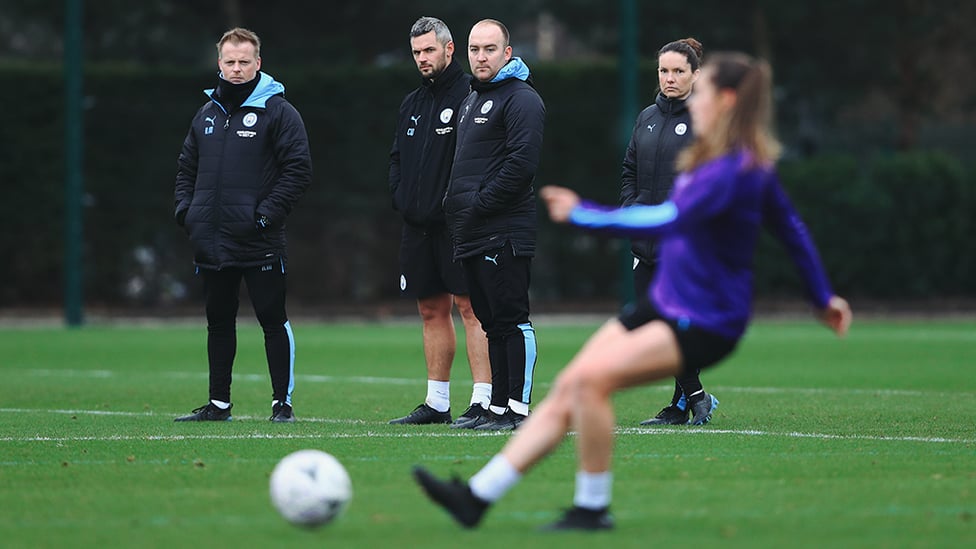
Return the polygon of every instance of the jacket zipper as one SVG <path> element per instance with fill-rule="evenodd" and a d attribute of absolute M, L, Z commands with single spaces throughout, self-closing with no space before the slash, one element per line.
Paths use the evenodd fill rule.
<path fill-rule="evenodd" d="M 651 199 L 652 201 L 656 200 L 657 183 L 658 179 L 657 175 L 660 165 L 660 161 L 659 159 L 661 150 L 662 150 L 665 133 L 664 129 L 668 127 L 672 114 L 670 110 L 665 115 L 665 117 L 662 123 L 662 128 L 657 137 L 657 143 L 654 160 L 654 165 L 650 182 Z"/>
<path fill-rule="evenodd" d="M 218 241 L 220 234 L 219 228 L 221 225 L 221 207 L 215 208 L 215 225 L 212 254 L 215 261 L 217 270 L 221 270 L 221 265 L 218 252 L 219 248 Z M 221 182 L 222 165 L 225 155 L 227 143 L 227 138 L 226 133 L 221 136 L 222 141 L 221 146 L 220 164 L 217 169 L 216 188 L 215 187 L 216 196 L 219 197 L 221 193 L 222 181 Z M 223 127 L 225 131 L 229 128 L 229 124 L 231 116 L 220 104 L 215 102 L 220 110 L 225 113 L 225 123 Z"/>

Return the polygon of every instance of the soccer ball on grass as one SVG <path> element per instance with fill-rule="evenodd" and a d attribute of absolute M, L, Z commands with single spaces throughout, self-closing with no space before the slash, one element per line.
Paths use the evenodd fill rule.
<path fill-rule="evenodd" d="M 270 495 L 272 503 L 281 515 L 289 522 L 296 525 L 312 528 L 321 526 L 330 522 L 340 515 L 348 505 L 352 495 L 351 480 L 346 470 L 334 456 L 322 451 L 311 449 L 307 449 L 294 452 L 286 456 L 275 466 L 270 478 Z"/>

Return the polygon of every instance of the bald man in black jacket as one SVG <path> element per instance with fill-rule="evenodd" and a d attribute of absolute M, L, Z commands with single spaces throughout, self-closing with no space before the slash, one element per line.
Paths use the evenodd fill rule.
<path fill-rule="evenodd" d="M 492 377 L 491 413 L 468 423 L 465 427 L 481 430 L 515 430 L 529 413 L 537 349 L 534 329 L 529 319 L 529 291 L 531 260 L 535 253 L 537 224 L 533 183 L 539 162 L 545 115 L 544 103 L 532 85 L 529 68 L 517 57 L 513 57 L 507 28 L 496 20 L 484 20 L 474 25 L 469 35 L 468 56 L 473 76 L 471 93 L 462 105 L 458 129 L 458 140 L 451 180 L 445 197 L 444 206 L 454 246 L 454 257 L 462 262 L 469 282 L 472 306 L 487 335 Z"/>

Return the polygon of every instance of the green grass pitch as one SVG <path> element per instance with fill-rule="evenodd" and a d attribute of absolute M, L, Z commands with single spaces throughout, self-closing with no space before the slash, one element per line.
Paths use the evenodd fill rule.
<path fill-rule="evenodd" d="M 575 465 L 572 437 L 489 512 L 479 530 L 464 531 L 424 498 L 409 476 L 412 464 L 424 464 L 437 473 L 469 476 L 501 448 L 508 435 L 459 433 L 442 426 L 404 427 L 385 423 L 421 403 L 426 387 L 418 322 L 346 324 L 293 322 L 297 344 L 296 424 L 270 424 L 270 391 L 260 331 L 252 322 L 241 324 L 233 393 L 235 421 L 216 424 L 173 423 L 172 419 L 207 401 L 205 329 L 201 322 L 187 325 L 0 328 L 0 359 L 3 382 L 0 421 L 0 547 L 375 547 L 422 548 L 589 547 L 976 547 L 976 322 L 968 320 L 857 321 L 847 339 L 839 340 L 812 321 L 762 321 L 755 323 L 734 357 L 702 375 L 706 388 L 722 400 L 711 424 L 700 428 L 639 429 L 637 423 L 660 410 L 671 394 L 667 381 L 618 395 L 613 511 L 618 529 L 600 534 L 546 534 L 535 531 L 571 503 Z M 270 472 L 282 455 L 303 448 L 319 448 L 338 456 L 353 477 L 354 497 L 346 513 L 334 523 L 311 532 L 288 525 L 271 509 L 267 485 Z M 539 353 L 534 400 L 541 400 L 555 374 L 597 326 L 536 319 Z M 468 403 L 471 379 L 460 347 L 452 384 L 453 412 L 460 413 Z"/>

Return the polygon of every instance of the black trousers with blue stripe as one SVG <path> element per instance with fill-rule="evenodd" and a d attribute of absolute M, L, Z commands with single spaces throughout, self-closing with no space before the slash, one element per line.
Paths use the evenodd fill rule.
<path fill-rule="evenodd" d="M 531 400 L 537 352 L 534 330 L 529 319 L 529 293 L 531 258 L 514 255 L 511 245 L 506 242 L 503 246 L 462 260 L 469 287 L 469 293 L 473 310 L 488 338 L 489 359 L 492 373 L 492 406 L 506 408 L 510 399 L 528 404 Z"/>
<path fill-rule="evenodd" d="M 218 271 L 201 269 L 206 306 L 208 333 L 207 345 L 209 364 L 209 393 L 211 399 L 230 402 L 233 364 L 237 348 L 236 320 L 239 308 L 239 296 L 242 279 L 246 284 L 249 298 L 264 334 L 266 356 L 272 384 L 272 399 L 289 403 L 294 385 L 294 340 L 285 307 L 286 281 L 286 269 L 282 260 L 277 259 L 267 265 L 242 268 L 226 268 Z"/>

